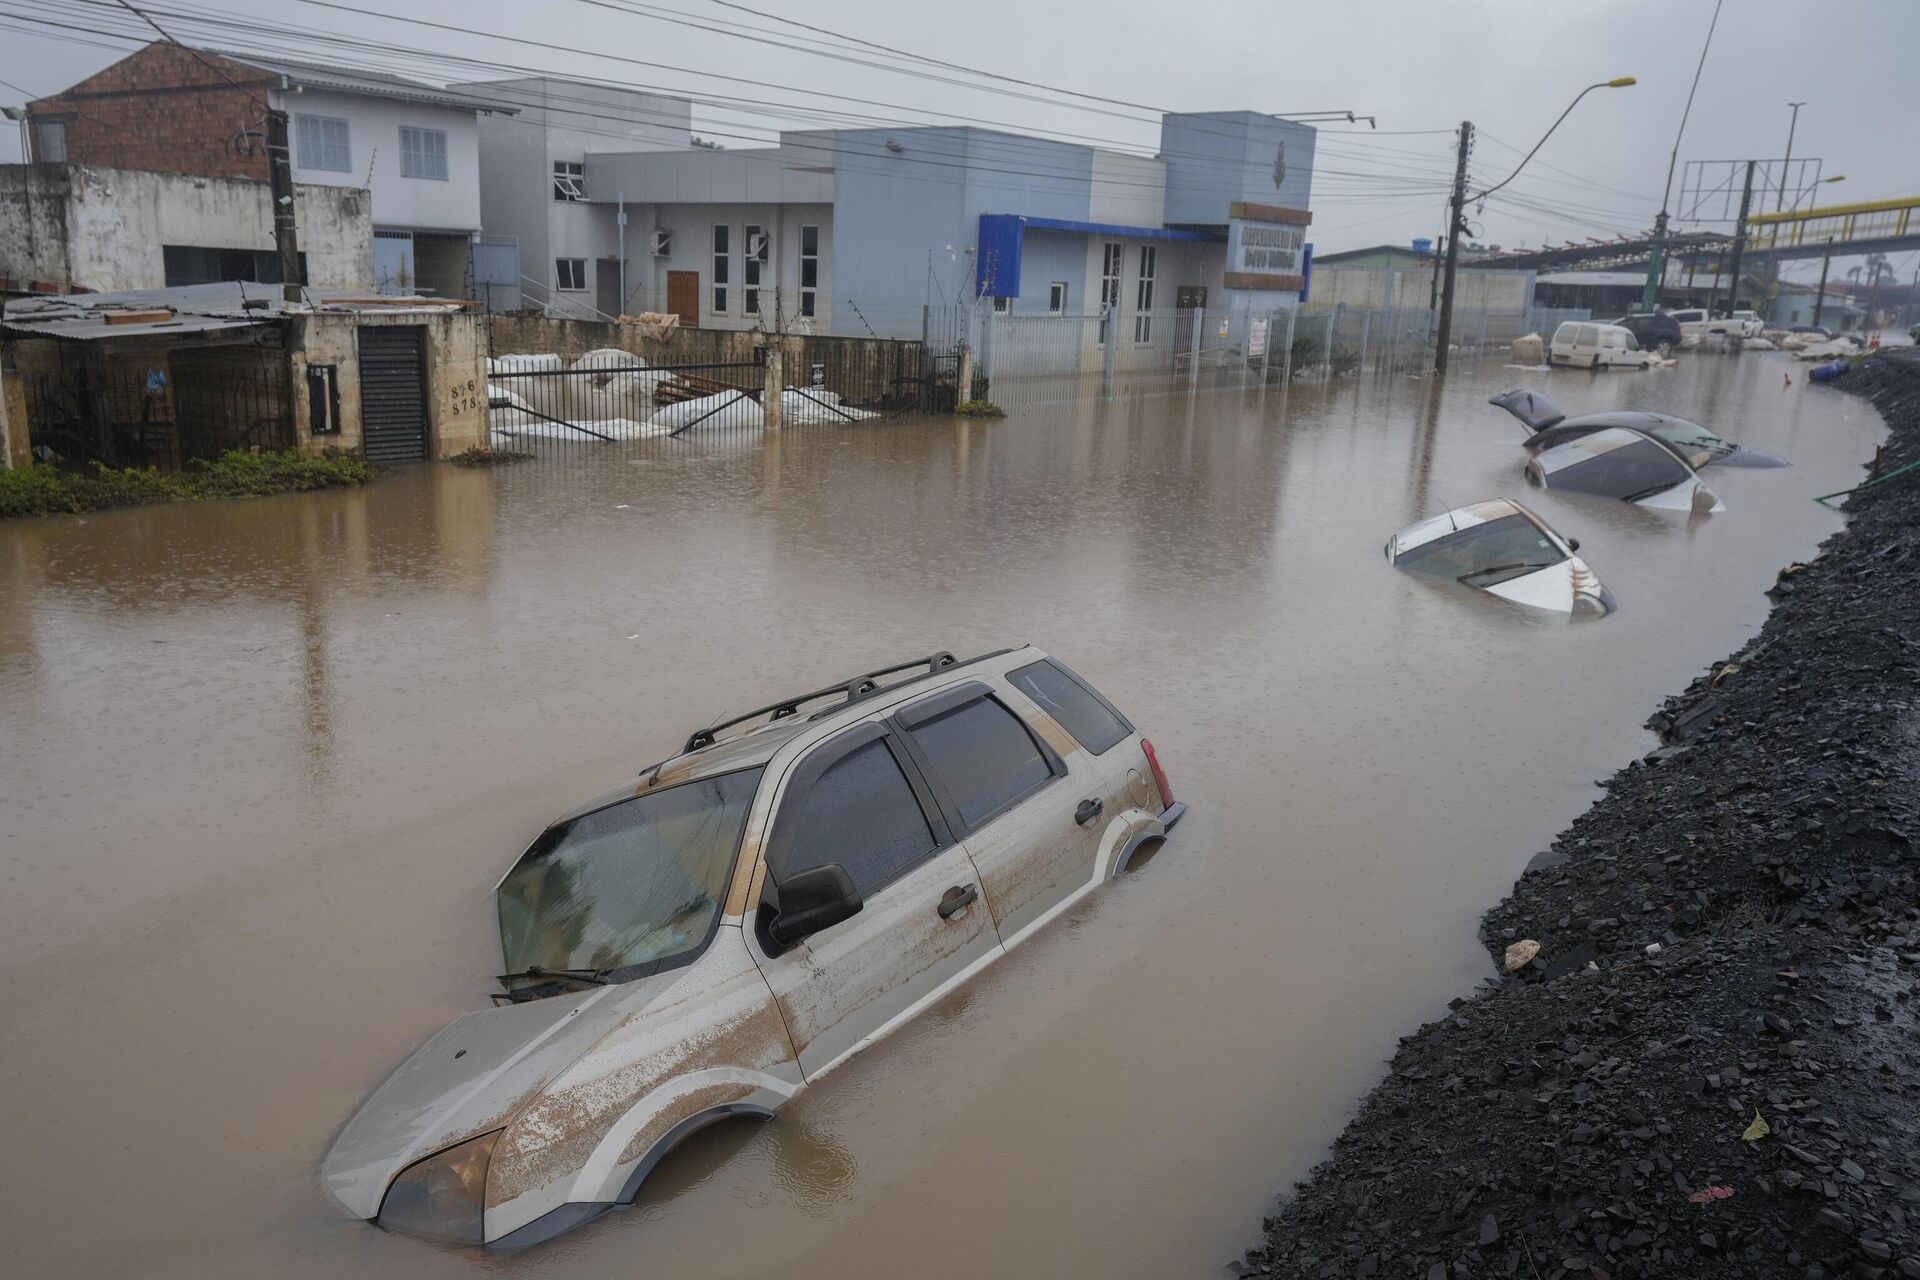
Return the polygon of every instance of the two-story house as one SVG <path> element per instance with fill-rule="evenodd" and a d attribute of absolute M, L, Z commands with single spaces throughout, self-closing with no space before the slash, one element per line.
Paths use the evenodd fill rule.
<path fill-rule="evenodd" d="M 288 112 L 295 183 L 362 188 L 370 191 L 375 283 L 384 291 L 467 297 L 471 280 L 471 245 L 481 226 L 478 119 L 482 113 L 512 114 L 513 106 L 376 72 L 245 54 L 227 54 L 159 40 L 53 97 L 28 104 L 28 123 L 35 161 L 264 181 L 268 176 L 263 119 L 268 106 Z M 234 228 L 230 245 L 183 245 L 169 269 L 194 274 L 193 249 L 216 262 L 221 251 L 253 245 L 258 228 Z"/>

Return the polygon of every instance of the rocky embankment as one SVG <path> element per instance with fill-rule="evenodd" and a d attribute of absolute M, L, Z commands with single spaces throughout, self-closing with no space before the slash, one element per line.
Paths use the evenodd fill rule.
<path fill-rule="evenodd" d="M 1654 714 L 1663 745 L 1615 774 L 1604 797 L 1574 823 L 1485 917 L 1484 939 L 1496 967 L 1537 941 L 1538 954 L 1402 1042 L 1385 1080 L 1368 1096 L 1324 1163 L 1283 1202 L 1239 1272 L 1280 1277 L 1413 1277 L 1417 1280 L 1831 1277 L 1920 1277 L 1920 470 L 1852 495 L 1850 524 L 1809 564 L 1783 570 L 1763 632 Z M 1920 360 L 1911 352 L 1871 359 L 1835 384 L 1871 397 L 1891 427 L 1879 474 L 1920 460 Z"/>

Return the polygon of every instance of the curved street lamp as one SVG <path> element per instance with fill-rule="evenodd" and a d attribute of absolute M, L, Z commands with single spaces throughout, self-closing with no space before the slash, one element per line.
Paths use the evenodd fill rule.
<path fill-rule="evenodd" d="M 1469 199 L 1465 190 L 1466 149 L 1470 140 L 1471 126 L 1463 123 L 1460 141 L 1461 152 L 1451 204 L 1451 214 L 1446 247 L 1445 272 L 1434 366 L 1435 374 L 1444 375 L 1447 370 L 1459 239 L 1464 230 L 1464 207 Z M 1513 181 L 1585 96 L 1596 89 L 1628 87 L 1638 83 L 1634 76 L 1622 76 L 1583 88 L 1507 178 L 1470 198 L 1478 202 Z"/>
<path fill-rule="evenodd" d="M 1584 97 L 1595 89 L 1627 87 L 1635 85 L 1638 79 L 1631 76 L 1624 76 L 1587 86 L 1579 93 L 1507 178 L 1469 198 L 1472 202 L 1481 200 L 1513 181 Z"/>

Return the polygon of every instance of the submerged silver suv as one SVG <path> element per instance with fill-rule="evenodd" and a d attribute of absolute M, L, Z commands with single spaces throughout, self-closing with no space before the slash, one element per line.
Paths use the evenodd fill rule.
<path fill-rule="evenodd" d="M 505 964 L 497 1007 L 459 1017 L 405 1061 L 348 1123 L 322 1165 L 326 1190 L 351 1214 L 400 1231 L 469 1244 L 513 1248 L 542 1241 L 633 1199 L 655 1162 L 690 1132 L 731 1115 L 769 1116 L 804 1087 L 904 1023 L 1125 867 L 1141 846 L 1163 839 L 1181 815 L 1151 746 L 1110 703 L 1063 665 L 1029 646 L 961 662 L 944 652 L 790 699 L 691 735 L 682 753 L 552 823 L 495 887 Z"/>

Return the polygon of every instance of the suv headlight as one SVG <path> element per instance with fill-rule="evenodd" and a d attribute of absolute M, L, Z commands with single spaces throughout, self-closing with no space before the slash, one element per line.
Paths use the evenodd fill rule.
<path fill-rule="evenodd" d="M 377 1220 L 381 1226 L 398 1231 L 462 1244 L 479 1245 L 484 1243 L 485 1188 L 492 1149 L 503 1130 L 497 1130 L 469 1140 L 409 1166 L 394 1179 L 384 1197 Z"/>

